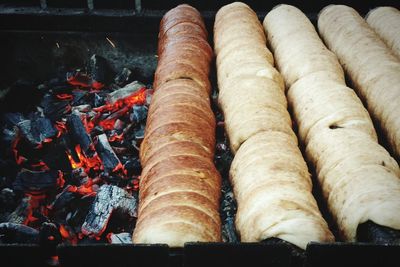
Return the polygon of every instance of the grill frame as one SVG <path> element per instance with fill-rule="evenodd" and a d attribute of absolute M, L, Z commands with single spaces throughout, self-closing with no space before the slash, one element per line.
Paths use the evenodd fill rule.
<path fill-rule="evenodd" d="M 185 266 L 193 267 L 202 266 L 275 266 L 287 267 L 293 266 L 355 266 L 396 266 L 395 261 L 400 253 L 400 246 L 392 245 L 379 245 L 359 242 L 355 243 L 346 243 L 338 242 L 328 244 L 310 243 L 305 251 L 306 259 L 293 258 L 289 247 L 282 244 L 248 243 L 187 243 L 184 248 L 176 249 L 161 244 L 147 245 L 134 245 L 86 244 L 75 246 L 61 245 L 54 249 L 33 244 L 0 244 L 0 253 L 2 260 L 10 266 L 49 266 L 46 258 L 55 251 L 60 260 L 62 266 Z M 95 36 L 102 36 L 115 33 L 125 37 L 131 34 L 139 36 L 144 35 L 150 35 L 149 39 L 157 40 L 159 22 L 166 10 L 162 9 L 156 9 L 155 1 L 141 1 L 127 0 L 130 4 L 134 1 L 134 8 L 122 9 L 118 6 L 96 7 L 96 3 L 105 2 L 98 0 L 81 0 L 83 4 L 79 7 L 59 8 L 49 4 L 50 0 L 26 0 L 24 4 L 17 6 L 11 3 L 0 5 L 0 50 L 4 53 L 6 48 L 3 41 L 16 36 L 26 36 L 34 34 L 50 35 L 87 34 Z M 217 8 L 231 1 L 184 1 L 200 9 L 210 33 Z M 309 3 L 303 7 L 301 1 L 287 1 L 288 4 L 293 4 L 305 10 L 310 19 L 315 23 L 319 9 L 328 4 L 328 1 Z M 364 1 L 363 6 L 354 1 L 340 1 L 354 7 L 360 12 L 365 14 L 371 8 L 381 5 L 396 5 L 397 1 Z M 276 3 L 271 1 L 264 6 L 256 1 L 246 1 L 250 6 L 255 7 L 260 20 L 266 15 L 266 11 L 270 10 Z M 183 1 L 164 1 L 161 7 L 166 8 L 172 7 Z M 1 74 L 7 66 L 7 62 L 1 66 Z M 13 60 L 12 53 L 7 60 Z M 0 80 L 0 85 L 8 83 Z M 135 27 L 129 27 L 125 25 L 135 25 Z"/>

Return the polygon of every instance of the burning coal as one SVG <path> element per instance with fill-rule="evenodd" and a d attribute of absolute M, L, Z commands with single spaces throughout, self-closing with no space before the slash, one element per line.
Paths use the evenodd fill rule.
<path fill-rule="evenodd" d="M 134 79 L 130 70 L 125 68 L 112 79 L 110 68 L 104 58 L 94 54 L 89 61 L 88 67 L 73 70 L 61 79 L 54 79 L 37 86 L 43 94 L 42 102 L 27 114 L 17 113 L 6 113 L 2 118 L 2 148 L 0 182 L 0 242 L 23 243 L 35 243 L 41 240 L 55 245 L 62 242 L 72 244 L 83 242 L 120 242 L 131 238 L 120 239 L 127 233 L 131 233 L 135 223 L 137 200 L 138 181 L 141 170 L 138 155 L 138 148 L 142 140 L 149 101 L 153 91 Z"/>

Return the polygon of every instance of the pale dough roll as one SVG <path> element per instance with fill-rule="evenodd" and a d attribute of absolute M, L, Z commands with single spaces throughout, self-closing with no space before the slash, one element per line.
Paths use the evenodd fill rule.
<path fill-rule="evenodd" d="M 304 249 L 309 241 L 332 241 L 333 237 L 319 211 L 316 203 L 311 193 L 311 182 L 307 167 L 295 140 L 291 135 L 272 131 L 270 132 L 262 132 L 248 139 L 240 148 L 236 154 L 230 171 L 230 175 L 235 194 L 238 198 L 238 210 L 236 218 L 236 225 L 242 241 L 249 242 L 256 242 L 271 237 L 277 237 L 288 241 Z M 300 227 L 293 227 L 300 222 L 305 223 Z"/>
<path fill-rule="evenodd" d="M 231 83 L 231 79 L 232 80 L 239 77 L 244 77 L 248 76 L 265 78 L 269 79 L 273 81 L 283 90 L 285 87 L 283 79 L 279 72 L 273 67 L 269 63 L 263 62 L 251 62 L 247 63 L 241 64 L 242 68 L 238 68 L 234 66 L 227 66 L 223 69 L 220 69 L 218 75 L 218 84 L 219 88 L 223 87 L 227 84 Z"/>
<path fill-rule="evenodd" d="M 400 11 L 394 7 L 379 7 L 372 10 L 367 14 L 366 19 L 367 22 L 392 50 L 397 56 L 400 60 Z"/>
<path fill-rule="evenodd" d="M 340 81 L 344 81 L 344 75 L 341 67 L 334 54 L 327 49 L 320 40 L 313 26 L 306 16 L 299 10 L 288 5 L 279 5 L 269 12 L 265 18 L 263 23 L 268 38 L 269 44 L 273 47 L 276 62 L 279 70 L 282 74 L 288 88 L 299 79 L 311 73 L 322 71 L 330 72 L 336 75 L 336 79 Z"/>
<path fill-rule="evenodd" d="M 236 77 L 232 77 L 226 80 L 226 82 L 220 86 L 219 103 L 222 109 L 228 111 L 242 103 L 264 104 L 267 106 L 277 108 L 275 109 L 285 111 L 287 108 L 287 101 L 285 96 L 282 92 L 280 86 L 271 79 L 250 74 L 248 75 L 241 75 Z M 257 97 L 243 97 L 243 88 L 247 88 L 252 88 L 248 93 L 254 96 L 259 96 Z"/>
<path fill-rule="evenodd" d="M 265 62 L 269 62 L 269 64 L 273 64 L 272 54 L 265 45 L 255 44 L 256 45 L 237 46 L 232 48 L 225 56 L 217 57 L 217 67 L 220 71 L 228 67 L 228 72 L 233 66 L 237 66 L 247 62 L 261 63 Z"/>
<path fill-rule="evenodd" d="M 373 139 L 377 140 L 375 129 L 367 111 L 362 104 L 360 100 L 352 89 L 335 81 L 329 81 L 329 78 L 323 73 L 313 73 L 294 83 L 288 92 L 288 100 L 291 104 L 296 118 L 298 118 L 299 134 L 301 139 L 306 143 L 310 140 L 308 133 L 316 126 L 319 128 L 323 127 L 328 128 L 348 128 L 358 129 L 362 132 L 368 133 Z"/>
<path fill-rule="evenodd" d="M 400 229 L 399 203 L 400 171 L 397 163 L 383 147 L 378 144 L 375 131 L 367 112 L 353 91 L 347 87 L 342 77 L 343 71 L 335 71 L 340 66 L 332 53 L 323 53 L 324 44 L 318 37 L 311 23 L 301 11 L 293 6 L 281 5 L 269 13 L 264 21 L 264 26 L 279 68 L 287 71 L 282 73 L 286 81 L 295 81 L 288 90 L 289 104 L 293 111 L 295 119 L 299 127 L 300 136 L 306 148 L 307 157 L 314 167 L 329 209 L 338 227 L 341 238 L 348 241 L 355 241 L 358 226 L 369 220 L 384 226 Z M 344 53 L 357 50 L 353 47 L 359 44 L 362 37 L 362 30 L 357 30 L 357 24 L 347 21 L 354 15 L 342 10 L 334 10 L 327 8 L 321 13 L 320 19 L 328 10 L 338 16 L 326 23 L 334 47 Z M 363 68 L 368 69 L 392 66 L 393 62 L 388 63 L 376 62 L 375 66 L 367 64 L 366 60 L 378 60 L 376 55 L 370 56 L 359 53 L 350 62 L 364 62 Z M 318 71 L 307 72 L 315 61 Z M 370 52 L 374 49 L 365 44 L 360 48 Z M 349 39 L 353 40 L 352 45 L 343 46 L 338 40 L 345 44 Z M 373 90 L 365 91 L 362 95 L 373 94 Z M 379 76 L 368 77 L 372 83 Z M 305 23 L 310 26 L 296 27 Z M 391 96 L 396 99 L 394 94 L 385 94 Z M 292 48 L 287 44 L 296 44 Z M 352 30 L 344 31 L 345 27 Z M 388 107 L 392 108 L 391 104 L 387 103 Z"/>
<path fill-rule="evenodd" d="M 318 23 L 319 30 L 326 43 L 336 54 L 353 82 L 358 93 L 363 97 L 372 116 L 380 125 L 384 132 L 394 154 L 400 158 L 400 133 L 399 129 L 400 119 L 400 105 L 395 104 L 400 100 L 400 61 L 379 37 L 375 32 L 355 10 L 349 7 L 340 5 L 331 5 L 322 10 L 319 16 Z"/>

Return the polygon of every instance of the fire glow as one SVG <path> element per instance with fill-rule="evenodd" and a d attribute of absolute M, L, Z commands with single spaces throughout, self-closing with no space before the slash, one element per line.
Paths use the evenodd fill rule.
<path fill-rule="evenodd" d="M 27 117 L 16 115 L 10 120 L 18 123 L 6 131 L 14 134 L 10 147 L 10 156 L 19 168 L 15 182 L 8 187 L 23 192 L 16 219 L 21 224 L 41 231 L 44 223 L 52 224 L 57 233 L 51 232 L 45 237 L 48 242 L 78 244 L 83 238 L 107 243 L 112 232 L 124 231 L 131 232 L 128 227 L 134 227 L 134 223 L 126 224 L 126 215 L 133 221 L 136 217 L 137 193 L 139 185 L 138 179 L 141 169 L 138 157 L 138 147 L 140 143 L 147 113 L 150 90 L 140 83 L 130 81 L 126 76 L 120 81 L 109 85 L 101 80 L 101 73 L 90 74 L 79 69 L 68 74 L 62 85 L 54 89 L 50 85 L 41 105 Z M 118 214 L 120 210 L 125 212 L 121 228 L 106 232 L 112 214 Z M 97 56 L 90 59 L 100 63 L 102 59 Z M 129 74 L 126 68 L 122 74 Z M 139 116 L 134 118 L 133 113 Z"/>

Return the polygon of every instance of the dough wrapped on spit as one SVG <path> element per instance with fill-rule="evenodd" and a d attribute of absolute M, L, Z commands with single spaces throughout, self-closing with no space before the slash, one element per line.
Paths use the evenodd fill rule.
<path fill-rule="evenodd" d="M 181 5 L 166 13 L 160 24 L 159 45 L 159 61 L 155 75 L 154 86 L 155 92 L 149 109 L 145 132 L 145 137 L 141 145 L 140 157 L 143 168 L 140 183 L 138 221 L 133 236 L 134 243 L 165 243 L 172 247 L 181 247 L 186 242 L 217 242 L 221 240 L 221 225 L 219 213 L 219 203 L 221 187 L 221 178 L 213 163 L 215 142 L 215 118 L 210 106 L 210 84 L 208 78 L 213 52 L 207 41 L 207 32 L 199 12 L 189 5 Z"/>
<path fill-rule="evenodd" d="M 378 7 L 370 11 L 366 16 L 366 20 L 370 27 L 374 29 L 379 36 L 387 45 L 400 60 L 400 11 L 393 7 L 389 7 Z"/>
<path fill-rule="evenodd" d="M 235 225 L 242 242 L 255 242 L 274 237 L 287 241 L 305 250 L 308 241 L 324 242 L 333 241 L 333 237 L 317 206 L 311 192 L 312 184 L 307 166 L 297 145 L 297 139 L 292 129 L 292 122 L 288 112 L 283 79 L 273 65 L 274 60 L 271 53 L 266 46 L 266 39 L 262 26 L 253 10 L 243 3 L 237 2 L 222 7 L 217 13 L 214 28 L 214 35 L 219 91 L 219 103 L 225 116 L 225 127 L 229 137 L 231 148 L 235 155 L 230 171 L 230 176 L 238 206 Z"/>
<path fill-rule="evenodd" d="M 264 21 L 264 27 L 275 57 L 278 69 L 282 71 L 283 77 L 288 85 L 288 101 L 299 129 L 299 136 L 306 148 L 306 156 L 313 165 L 330 211 L 338 227 L 342 239 L 349 241 L 356 241 L 357 226 L 369 220 L 384 226 L 400 229 L 400 190 L 399 167 L 397 163 L 383 147 L 378 144 L 376 133 L 368 113 L 353 90 L 345 85 L 343 72 L 335 55 L 327 49 L 309 20 L 298 8 L 281 4 L 268 13 Z M 326 25 L 345 27 L 353 25 L 348 21 L 342 25 L 340 21 Z M 341 36 L 338 32 L 332 33 L 335 39 L 339 40 Z M 347 46 L 348 51 L 355 51 Z M 325 15 L 324 10 L 320 16 Z"/>
<path fill-rule="evenodd" d="M 392 50 L 381 40 L 377 34 L 354 9 L 341 5 L 332 5 L 323 9 L 319 15 L 318 24 L 318 28 L 321 35 L 327 45 L 332 51 L 336 53 L 345 70 L 352 81 L 357 92 L 363 99 L 373 119 L 377 122 L 384 133 L 392 151 L 396 158 L 400 160 L 400 62 L 399 58 L 395 56 Z"/>

